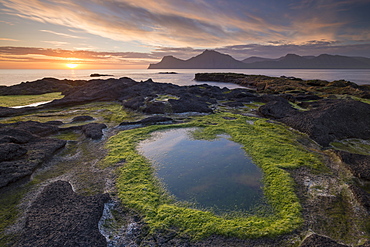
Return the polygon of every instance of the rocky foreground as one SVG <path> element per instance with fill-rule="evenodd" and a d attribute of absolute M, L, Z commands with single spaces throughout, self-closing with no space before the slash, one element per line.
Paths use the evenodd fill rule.
<path fill-rule="evenodd" d="M 36 196 L 16 202 L 23 205 L 23 215 L 17 224 L 19 232 L 14 233 L 11 222 L 2 229 L 2 241 L 12 246 L 106 246 L 108 242 L 117 246 L 251 246 L 370 246 L 369 236 L 370 208 L 370 153 L 365 154 L 333 149 L 330 143 L 347 139 L 370 139 L 370 105 L 364 102 L 370 98 L 370 85 L 360 86 L 348 81 L 327 82 L 318 80 L 306 81 L 296 78 L 278 78 L 237 74 L 196 74 L 195 79 L 199 81 L 218 81 L 235 83 L 246 87 L 231 90 L 207 85 L 181 86 L 151 81 L 137 82 L 129 78 L 82 81 L 60 80 L 49 78 L 8 87 L 0 87 L 0 95 L 35 94 L 61 92 L 65 97 L 40 106 L 15 109 L 0 106 L 0 197 L 8 197 L 22 187 L 33 182 L 43 169 L 59 162 L 70 163 L 60 155 L 71 146 L 75 145 L 79 151 L 67 157 L 71 160 L 83 156 L 82 146 L 86 144 L 89 148 L 103 144 L 107 137 L 125 129 L 155 124 L 184 122 L 193 114 L 210 114 L 221 111 L 227 111 L 270 119 L 306 134 L 309 138 L 302 143 L 309 149 L 322 156 L 328 171 L 323 174 L 314 174 L 303 168 L 291 172 L 297 184 L 297 193 L 302 201 L 305 224 L 290 235 L 267 239 L 245 240 L 215 236 L 197 242 L 165 232 L 147 233 L 139 215 L 128 213 L 126 220 L 132 216 L 138 228 L 134 231 L 122 233 L 127 239 L 114 242 L 104 238 L 98 230 L 98 222 L 103 213 L 104 203 L 115 201 L 115 195 L 112 191 L 110 196 L 103 193 L 115 184 L 103 176 L 92 166 L 94 177 L 83 179 L 100 181 L 103 185 L 89 196 L 76 194 L 72 189 L 82 187 L 78 178 L 83 170 L 79 170 L 73 175 L 54 175 L 29 192 Z M 16 121 L 17 117 L 30 116 L 46 117 L 64 109 L 94 102 L 118 102 L 125 110 L 138 114 L 139 118 L 114 124 L 88 116 L 79 116 L 69 119 L 68 123 L 59 120 L 47 121 Z M 56 137 L 71 132 L 79 136 L 76 141 L 63 140 Z M 255 110 L 245 110 L 251 103 L 260 106 Z M 85 158 L 84 164 L 89 164 L 89 159 Z M 9 240 L 8 234 L 16 236 Z"/>

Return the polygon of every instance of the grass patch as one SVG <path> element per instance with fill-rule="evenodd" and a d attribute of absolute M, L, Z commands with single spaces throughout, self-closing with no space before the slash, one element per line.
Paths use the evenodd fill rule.
<path fill-rule="evenodd" d="M 117 181 L 118 195 L 122 202 L 129 207 L 137 210 L 143 214 L 144 218 L 149 225 L 152 231 L 159 229 L 168 229 L 174 226 L 178 228 L 180 234 L 186 234 L 198 239 L 216 234 L 241 238 L 253 238 L 266 236 L 270 237 L 290 232 L 302 224 L 301 207 L 298 198 L 294 192 L 294 181 L 286 170 L 304 166 L 318 168 L 322 165 L 318 157 L 302 148 L 296 140 L 297 135 L 281 125 L 269 123 L 264 120 L 224 113 L 200 117 L 189 123 L 174 125 L 151 126 L 144 128 L 123 131 L 108 140 L 106 146 L 109 150 L 103 165 L 108 166 L 124 161 L 124 165 L 118 168 L 118 177 Z M 194 138 L 212 140 L 219 134 L 227 134 L 231 136 L 231 140 L 241 144 L 254 161 L 262 170 L 264 174 L 264 193 L 274 211 L 274 215 L 225 218 L 214 214 L 210 212 L 193 209 L 182 206 L 171 198 L 164 190 L 155 176 L 150 161 L 138 153 L 136 147 L 139 142 L 150 137 L 150 133 L 157 130 L 178 127 L 202 127 L 202 129 L 194 133 Z M 255 120 L 254 125 L 246 124 L 249 120 Z M 237 118 L 234 120 L 227 120 L 222 117 Z"/>
<path fill-rule="evenodd" d="M 59 92 L 55 92 L 57 93 L 50 93 L 38 95 L 18 95 L 0 96 L 0 106 L 3 107 L 7 107 L 24 106 L 40 102 L 50 101 L 55 99 L 59 99 L 65 97 Z"/>

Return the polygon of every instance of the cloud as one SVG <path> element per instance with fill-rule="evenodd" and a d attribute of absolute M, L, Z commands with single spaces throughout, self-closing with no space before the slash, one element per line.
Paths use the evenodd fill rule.
<path fill-rule="evenodd" d="M 18 41 L 20 40 L 6 38 L 0 38 L 0 41 Z"/>
<path fill-rule="evenodd" d="M 42 42 L 54 45 L 55 46 L 64 46 L 69 44 L 68 42 L 58 41 L 42 41 Z"/>
<path fill-rule="evenodd" d="M 74 61 L 83 64 L 112 64 L 116 65 L 123 64 L 141 64 L 147 66 L 151 62 L 159 60 L 161 58 L 149 53 L 127 52 L 97 52 L 93 51 L 79 50 L 49 49 L 29 47 L 0 47 L 0 61 L 27 62 L 57 62 Z"/>
<path fill-rule="evenodd" d="M 265 44 L 269 41 L 280 40 L 286 40 L 291 43 L 299 44 L 309 40 L 337 40 L 338 35 L 343 35 L 343 28 L 351 24 L 356 16 L 351 12 L 349 1 L 314 1 L 310 0 L 298 1 L 293 4 L 288 1 L 271 1 L 263 0 L 251 3 L 239 0 L 221 1 L 199 0 L 150 0 L 144 1 L 122 0 L 93 1 L 81 0 L 66 0 L 62 1 L 54 0 L 3 0 L 2 4 L 6 7 L 7 14 L 15 15 L 23 18 L 45 23 L 50 23 L 64 26 L 114 40 L 140 43 L 154 46 L 179 47 L 196 47 L 207 48 L 246 43 L 254 43 Z M 50 33 L 66 37 L 75 38 L 79 36 L 44 30 Z M 356 6 L 366 6 L 366 1 L 354 0 Z M 349 39 L 352 34 L 348 34 L 345 38 Z M 344 9 L 348 9 L 346 13 L 340 12 Z M 368 26 L 361 28 L 368 31 Z"/>
<path fill-rule="evenodd" d="M 285 55 L 289 53 L 293 53 L 301 56 L 327 54 L 337 55 L 354 56 L 359 56 L 370 57 L 370 43 L 349 44 L 342 44 L 336 41 L 316 40 L 312 40 L 300 45 L 293 44 L 263 45 L 257 44 L 239 45 L 216 48 L 217 51 L 228 54 L 232 56 L 237 59 L 244 59 L 251 56 L 256 56 L 270 58 L 277 58 Z"/>
<path fill-rule="evenodd" d="M 68 34 L 57 32 L 56 32 L 49 30 L 41 30 L 39 31 L 49 33 L 64 37 L 69 38 L 81 39 L 85 39 L 85 37 L 82 37 Z"/>

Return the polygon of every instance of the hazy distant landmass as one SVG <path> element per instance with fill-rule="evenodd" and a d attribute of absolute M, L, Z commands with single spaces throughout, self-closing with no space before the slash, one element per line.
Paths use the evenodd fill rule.
<path fill-rule="evenodd" d="M 187 60 L 183 60 L 172 56 L 166 56 L 158 63 L 149 65 L 148 69 L 370 69 L 370 58 L 362 57 L 354 57 L 335 55 L 322 54 L 318 56 L 301 56 L 294 54 L 287 54 L 287 55 L 276 59 L 257 57 L 250 57 L 240 61 L 235 59 L 229 55 L 220 53 L 212 50 L 205 50 L 204 52 Z"/>

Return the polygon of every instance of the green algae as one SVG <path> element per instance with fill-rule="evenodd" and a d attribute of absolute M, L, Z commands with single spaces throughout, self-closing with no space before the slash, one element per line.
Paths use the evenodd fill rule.
<path fill-rule="evenodd" d="M 44 102 L 62 98 L 65 97 L 59 92 L 55 92 L 57 93 L 50 93 L 38 95 L 16 95 L 0 96 L 0 106 L 3 107 L 7 107 L 24 106 L 40 102 Z"/>
<path fill-rule="evenodd" d="M 287 170 L 303 166 L 318 168 L 322 165 L 318 157 L 304 149 L 296 140 L 298 135 L 290 131 L 284 126 L 268 122 L 264 120 L 230 114 L 216 114 L 207 116 L 198 117 L 193 121 L 185 124 L 153 126 L 143 128 L 124 131 L 109 139 L 106 145 L 108 153 L 104 161 L 105 166 L 125 162 L 118 169 L 118 175 L 117 184 L 119 197 L 124 204 L 140 212 L 153 231 L 157 229 L 169 229 L 176 226 L 181 234 L 191 235 L 195 240 L 214 234 L 244 238 L 252 238 L 266 236 L 274 236 L 290 232 L 300 226 L 303 221 L 300 202 L 294 191 L 294 182 Z M 135 147 L 142 140 L 149 138 L 151 132 L 168 128 L 182 128 L 185 127 L 203 127 L 200 131 L 194 132 L 194 138 L 212 140 L 219 134 L 228 134 L 232 141 L 242 144 L 246 152 L 263 171 L 264 194 L 275 213 L 262 216 L 253 215 L 248 217 L 220 217 L 211 212 L 192 209 L 179 204 L 171 198 L 161 186 L 148 159 L 139 154 Z M 247 121 L 254 121 L 253 125 L 247 123 Z"/>

